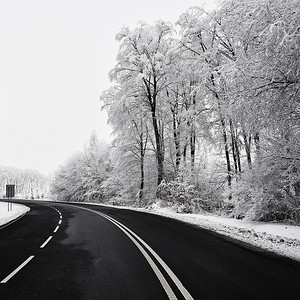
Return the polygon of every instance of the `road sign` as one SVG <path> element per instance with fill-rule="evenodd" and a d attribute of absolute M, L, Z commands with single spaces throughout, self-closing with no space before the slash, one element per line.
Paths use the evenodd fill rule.
<path fill-rule="evenodd" d="M 7 198 L 11 198 L 15 197 L 15 185 L 6 185 L 6 196 Z"/>

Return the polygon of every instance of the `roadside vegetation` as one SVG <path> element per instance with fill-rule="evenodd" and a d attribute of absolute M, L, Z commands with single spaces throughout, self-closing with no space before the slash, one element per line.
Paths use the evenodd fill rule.
<path fill-rule="evenodd" d="M 51 180 L 50 176 L 46 176 L 35 170 L 29 169 L 23 169 L 7 166 L 0 166 L 0 180 L 1 198 L 6 198 L 6 184 L 13 184 L 17 187 L 15 192 L 17 198 L 30 199 L 42 199 L 46 197 L 49 191 L 49 185 Z"/>
<path fill-rule="evenodd" d="M 120 44 L 116 65 L 109 74 L 113 86 L 101 94 L 101 107 L 107 111 L 114 138 L 112 145 L 105 147 L 97 141 L 97 137 L 93 133 L 88 147 L 59 169 L 52 183 L 52 192 L 57 199 L 65 201 L 87 201 L 144 206 L 157 202 L 163 206 L 176 206 L 179 212 L 209 212 L 262 221 L 281 221 L 300 224 L 300 105 L 299 96 L 300 61 L 299 0 L 284 1 L 280 0 L 269 1 L 265 0 L 233 1 L 221 1 L 216 10 L 208 12 L 196 7 L 190 8 L 180 16 L 176 24 L 159 21 L 154 24 L 139 23 L 134 29 L 122 28 L 116 37 Z"/>

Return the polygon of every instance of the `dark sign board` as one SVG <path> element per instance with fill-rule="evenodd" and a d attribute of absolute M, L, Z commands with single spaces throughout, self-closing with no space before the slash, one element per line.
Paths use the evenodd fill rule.
<path fill-rule="evenodd" d="M 6 196 L 7 198 L 11 198 L 15 197 L 15 185 L 6 185 Z"/>

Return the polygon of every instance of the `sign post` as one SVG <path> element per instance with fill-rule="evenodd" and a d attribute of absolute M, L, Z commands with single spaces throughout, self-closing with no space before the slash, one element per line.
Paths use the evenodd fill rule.
<path fill-rule="evenodd" d="M 8 211 L 10 211 L 11 210 L 12 212 L 12 202 L 9 202 L 9 198 L 10 199 L 14 197 L 15 197 L 15 185 L 6 185 L 6 196 L 8 199 Z"/>

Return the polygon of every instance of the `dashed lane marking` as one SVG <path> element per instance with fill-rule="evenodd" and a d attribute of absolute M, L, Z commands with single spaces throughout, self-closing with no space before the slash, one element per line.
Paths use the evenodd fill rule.
<path fill-rule="evenodd" d="M 18 267 L 4 279 L 1 282 L 1 284 L 5 283 L 9 280 L 17 273 L 27 264 L 34 258 L 34 255 L 33 255 L 28 258 Z"/>
<path fill-rule="evenodd" d="M 53 236 L 50 236 L 40 247 L 40 248 L 44 248 L 48 242 L 52 239 Z"/>
<path fill-rule="evenodd" d="M 0 282 L 1 284 L 5 283 L 9 280 L 17 273 L 26 265 L 34 258 L 34 255 L 32 255 L 26 260 L 17 268 L 5 278 Z M 60 217 L 59 223 L 58 224 L 60 225 L 62 222 L 62 215 L 60 211 L 54 207 L 50 206 L 47 207 L 49 207 L 55 210 L 59 213 Z M 40 247 L 40 248 L 44 248 L 52 238 L 54 236 L 50 236 Z M 59 228 L 59 226 L 58 225 L 53 232 L 56 233 Z M 48 205 L 44 205 L 46 206 Z"/>

